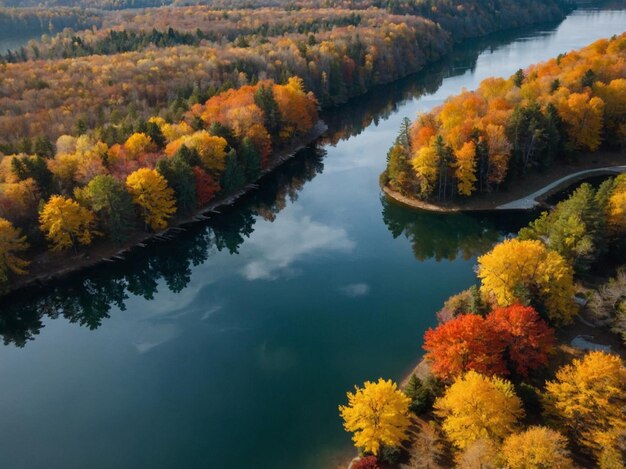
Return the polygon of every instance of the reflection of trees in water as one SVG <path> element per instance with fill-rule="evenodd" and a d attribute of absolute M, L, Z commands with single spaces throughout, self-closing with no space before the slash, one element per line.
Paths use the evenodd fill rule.
<path fill-rule="evenodd" d="M 383 220 L 394 238 L 404 235 L 411 243 L 413 252 L 416 258 L 421 261 L 433 258 L 438 261 L 443 260 L 454 260 L 458 257 L 467 260 L 484 253 L 490 249 L 500 237 L 506 234 L 515 232 L 520 228 L 525 225 L 532 215 L 507 214 L 503 213 L 493 214 L 464 214 L 460 213 L 444 214 L 408 209 L 389 201 L 386 197 L 381 197 Z"/>
<path fill-rule="evenodd" d="M 324 143 L 335 145 L 340 141 L 358 135 L 373 123 L 377 125 L 380 120 L 385 120 L 409 101 L 425 95 L 435 93 L 441 86 L 444 79 L 461 75 L 468 71 L 474 71 L 479 55 L 484 52 L 493 51 L 499 47 L 507 44 L 520 37 L 520 31 L 510 31 L 490 35 L 486 37 L 468 40 L 438 61 L 425 67 L 421 72 L 397 81 L 391 84 L 379 86 L 362 97 L 354 99 L 337 109 L 328 111 L 322 116 L 329 128 L 323 139 Z M 548 34 L 554 34 L 559 22 L 524 29 L 524 35 L 530 35 L 538 31 L 548 31 Z M 416 116 L 407 116 L 412 119 Z"/>
<path fill-rule="evenodd" d="M 44 315 L 54 319 L 62 317 L 81 326 L 96 329 L 107 319 L 113 305 L 123 311 L 130 294 L 150 300 L 154 298 L 162 282 L 170 292 L 179 293 L 189 284 L 193 267 L 207 262 L 212 252 L 226 250 L 232 254 L 237 253 L 244 240 L 252 234 L 258 216 L 271 221 L 287 204 L 287 199 L 294 201 L 305 183 L 323 170 L 324 149 L 308 148 L 263 181 L 263 188 L 241 199 L 234 207 L 211 219 L 208 223 L 191 226 L 172 241 L 150 243 L 145 249 L 137 249 L 128 254 L 125 262 L 103 264 L 82 272 L 71 275 L 63 280 L 51 282 L 44 287 L 26 289 L 0 299 L 0 332 L 6 345 L 12 343 L 19 347 L 34 339 L 43 326 Z"/>

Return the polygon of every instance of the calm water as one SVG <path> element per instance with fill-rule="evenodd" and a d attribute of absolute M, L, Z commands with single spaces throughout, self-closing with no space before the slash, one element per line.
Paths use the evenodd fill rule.
<path fill-rule="evenodd" d="M 336 408 L 354 384 L 381 376 L 401 379 L 419 357 L 423 331 L 435 323 L 434 313 L 448 296 L 473 284 L 475 258 L 503 235 L 524 224 L 523 217 L 418 214 L 382 201 L 377 181 L 401 119 L 440 104 L 446 96 L 474 86 L 489 75 L 511 75 L 516 69 L 623 30 L 626 25 L 625 11 L 578 11 L 559 24 L 471 42 L 423 73 L 376 92 L 327 116 L 330 134 L 263 182 L 263 188 L 205 226 L 193 227 L 175 242 L 154 244 L 120 263 L 3 301 L 0 327 L 6 346 L 0 349 L 0 466 L 4 468 L 160 468 L 183 467 L 238 468 L 325 468 L 350 452 L 350 437 L 342 431 Z"/>

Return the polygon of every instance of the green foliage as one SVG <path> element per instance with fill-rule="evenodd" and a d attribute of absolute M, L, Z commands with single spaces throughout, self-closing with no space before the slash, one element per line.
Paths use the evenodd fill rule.
<path fill-rule="evenodd" d="M 245 175 L 242 167 L 238 162 L 238 155 L 233 149 L 226 155 L 226 164 L 225 169 L 222 175 L 221 186 L 225 193 L 231 193 L 241 188 L 245 182 Z"/>
<path fill-rule="evenodd" d="M 132 198 L 121 181 L 109 175 L 100 175 L 93 178 L 85 188 L 75 190 L 75 195 L 78 201 L 93 211 L 96 215 L 103 230 L 111 240 L 117 243 L 122 243 L 127 239 L 129 234 L 135 226 L 135 216 Z"/>
<path fill-rule="evenodd" d="M 423 380 L 418 377 L 413 373 L 409 381 L 404 389 L 404 393 L 411 399 L 410 410 L 417 415 L 420 415 L 431 410 L 436 398 L 443 392 L 443 385 L 434 376 L 429 375 Z"/>
<path fill-rule="evenodd" d="M 192 211 L 196 206 L 196 194 L 195 177 L 191 166 L 186 160 L 186 155 L 183 155 L 179 152 L 171 158 L 163 157 L 157 162 L 156 169 L 166 180 L 169 186 L 174 190 L 177 203 L 178 210 L 183 213 Z"/>
<path fill-rule="evenodd" d="M 520 230 L 519 237 L 523 240 L 539 240 L 545 243 L 547 247 L 561 254 L 579 273 L 589 270 L 593 264 L 607 248 L 606 229 L 606 208 L 598 203 L 605 198 L 604 194 L 598 199 L 596 192 L 590 184 L 583 184 L 566 200 L 561 202 L 550 212 L 545 212 L 527 227 Z"/>

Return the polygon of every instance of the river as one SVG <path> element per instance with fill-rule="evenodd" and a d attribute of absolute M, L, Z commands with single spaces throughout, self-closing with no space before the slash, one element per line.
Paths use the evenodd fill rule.
<path fill-rule="evenodd" d="M 383 376 L 400 380 L 418 360 L 424 330 L 435 324 L 435 313 L 447 297 L 473 284 L 475 259 L 502 236 L 519 228 L 529 217 L 417 213 L 383 201 L 377 181 L 402 118 L 438 105 L 449 95 L 475 86 L 490 75 L 507 76 L 525 66 L 625 30 L 626 10 L 580 9 L 562 22 L 463 43 L 453 54 L 419 74 L 386 87 L 326 115 L 329 134 L 261 182 L 262 188 L 204 225 L 192 227 L 173 241 L 153 244 L 132 254 L 127 261 L 107 265 L 43 287 L 20 292 L 3 300 L 0 330 L 6 345 L 0 349 L 0 467 L 7 468 L 171 468 L 176 467 L 300 469 L 333 467 L 352 452 L 349 435 L 342 430 L 337 408 L 354 385 Z"/>

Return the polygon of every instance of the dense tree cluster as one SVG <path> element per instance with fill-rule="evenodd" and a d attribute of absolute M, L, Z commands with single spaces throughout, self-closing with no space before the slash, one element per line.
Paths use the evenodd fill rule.
<path fill-rule="evenodd" d="M 287 5 L 273 5 L 265 9 L 215 11 L 211 6 L 175 7 L 162 14 L 163 9 L 104 13 L 104 28 L 95 31 L 67 32 L 29 45 L 7 57 L 7 62 L 28 61 L 0 65 L 0 136 L 0 150 L 6 154 L 28 149 L 39 135 L 54 140 L 64 134 L 79 135 L 84 128 L 128 127 L 157 113 L 169 120 L 176 120 L 192 106 L 222 91 L 268 79 L 284 84 L 289 76 L 300 76 L 308 89 L 314 92 L 322 106 L 332 106 L 364 93 L 376 85 L 388 83 L 415 72 L 450 50 L 452 42 L 460 38 L 453 27 L 446 29 L 433 18 L 410 14 L 397 15 L 373 5 L 363 8 L 323 8 L 314 3 L 294 9 Z M 528 23 L 563 17 L 563 9 L 556 0 L 500 1 L 500 13 L 481 2 L 465 0 L 466 8 L 456 13 L 474 27 L 474 36 L 522 22 Z"/>
<path fill-rule="evenodd" d="M 55 145 L 47 141 L 39 141 L 34 154 L 9 155 L 0 160 L 0 221 L 5 225 L 0 252 L 4 253 L 0 263 L 4 280 L 8 280 L 8 272 L 22 273 L 26 264 L 16 253 L 24 250 L 24 233 L 36 244 L 42 232 L 55 250 L 91 244 L 95 236 L 104 235 L 116 242 L 124 241 L 139 218 L 146 229 L 159 230 L 167 228 L 169 219 L 177 213 L 184 215 L 206 204 L 218 194 L 229 194 L 258 179 L 268 164 L 272 151 L 306 138 L 317 122 L 317 104 L 313 95 L 304 91 L 302 80 L 292 76 L 284 86 L 267 81 L 219 94 L 193 109 L 184 120 L 171 124 L 158 117 L 145 121 L 123 142 L 109 146 L 94 135 L 60 136 Z"/>
<path fill-rule="evenodd" d="M 594 152 L 602 145 L 612 149 L 626 144 L 626 93 L 625 56 L 626 33 L 610 39 L 598 41 L 578 51 L 573 51 L 541 64 L 519 71 L 508 79 L 492 78 L 484 80 L 476 91 L 466 91 L 447 100 L 442 106 L 419 116 L 412 125 L 403 124 L 397 143 L 389 150 L 387 169 L 382 177 L 382 183 L 408 196 L 445 201 L 457 195 L 468 197 L 475 193 L 496 191 L 504 183 L 517 180 L 530 170 L 545 168 L 576 153 Z"/>
<path fill-rule="evenodd" d="M 626 404 L 626 367 L 619 355 L 597 351 L 581 353 L 570 363 L 560 367 L 553 358 L 557 353 L 555 328 L 571 322 L 579 307 L 575 301 L 575 275 L 607 269 L 609 256 L 614 264 L 623 254 L 623 247 L 626 174 L 605 181 L 596 188 L 584 183 L 567 198 L 521 230 L 518 238 L 502 240 L 489 252 L 479 257 L 476 272 L 481 284 L 450 298 L 438 314 L 440 324 L 424 335 L 425 362 L 418 367 L 422 376 L 412 375 L 403 391 L 410 400 L 409 411 L 430 421 L 427 425 L 414 422 L 420 433 L 416 435 L 407 430 L 395 443 L 396 448 L 409 438 L 413 445 L 412 467 L 422 467 L 420 461 L 435 465 L 439 460 L 454 457 L 455 467 L 510 468 L 569 468 L 579 458 L 585 467 L 622 468 L 626 460 L 625 440 Z M 598 327 L 607 326 L 624 338 L 626 327 L 626 275 L 620 269 L 615 277 L 591 293 L 588 309 L 599 321 Z M 365 456 L 372 452 L 354 440 Z M 370 434 L 382 435 L 383 431 L 370 426 Z M 379 454 L 376 463 L 387 462 L 385 454 Z M 453 447 L 452 454 L 445 455 L 446 443 Z"/>

